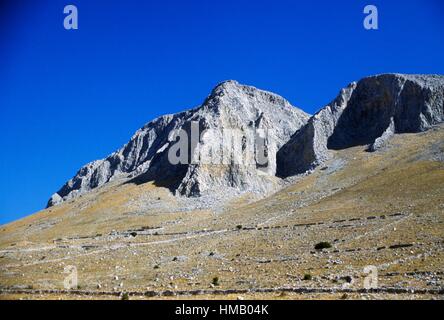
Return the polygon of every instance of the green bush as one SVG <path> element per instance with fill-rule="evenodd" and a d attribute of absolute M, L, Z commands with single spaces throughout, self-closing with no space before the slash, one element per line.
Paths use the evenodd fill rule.
<path fill-rule="evenodd" d="M 212 284 L 215 286 L 219 286 L 220 282 L 219 284 L 219 276 L 218 278 L 217 276 L 212 279 Z"/>
<path fill-rule="evenodd" d="M 308 281 L 312 280 L 312 275 L 310 274 L 305 274 L 303 278 L 304 281 Z"/>
<path fill-rule="evenodd" d="M 317 250 L 327 249 L 332 247 L 332 245 L 328 242 L 320 242 L 316 244 L 314 248 Z"/>

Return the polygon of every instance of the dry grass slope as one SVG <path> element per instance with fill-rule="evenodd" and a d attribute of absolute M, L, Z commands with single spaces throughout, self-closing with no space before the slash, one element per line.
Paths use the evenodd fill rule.
<path fill-rule="evenodd" d="M 148 184 L 124 184 L 118 181 L 79 198 L 0 227 L 0 298 L 10 299 L 23 298 L 118 298 L 119 292 L 130 292 L 132 298 L 147 298 L 158 293 L 172 299 L 176 293 L 188 298 L 235 298 L 240 295 L 253 299 L 273 298 L 280 299 L 338 299 L 347 291 L 350 298 L 442 298 L 444 255 L 444 142 L 444 126 L 439 126 L 425 133 L 396 135 L 386 148 L 375 153 L 367 153 L 364 147 L 356 147 L 336 152 L 333 160 L 308 175 L 295 178 L 284 189 L 261 200 L 247 194 L 215 209 L 190 206 L 190 200 L 175 198 L 165 189 Z M 380 292 L 367 293 L 362 291 L 365 274 L 363 268 L 369 265 L 377 266 Z M 80 290 L 70 292 L 63 291 L 64 267 L 69 265 L 77 266 Z M 316 251 L 313 246 L 322 241 L 330 242 L 332 248 Z M 216 287 L 211 283 L 214 277 L 220 278 Z M 309 274 L 312 280 L 303 280 Z"/>

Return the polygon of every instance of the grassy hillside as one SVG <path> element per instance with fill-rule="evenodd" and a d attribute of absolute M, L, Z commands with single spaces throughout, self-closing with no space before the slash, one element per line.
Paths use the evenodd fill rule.
<path fill-rule="evenodd" d="M 387 147 L 375 153 L 367 153 L 364 146 L 334 152 L 332 160 L 308 175 L 289 179 L 285 188 L 262 199 L 248 194 L 211 207 L 199 200 L 176 198 L 165 189 L 148 184 L 136 185 L 117 181 L 79 198 L 0 227 L 0 298 L 88 298 L 84 293 L 96 293 L 95 298 L 117 297 L 120 292 L 131 292 L 135 297 L 142 298 L 145 291 L 154 294 L 169 290 L 181 294 L 202 292 L 204 298 L 235 298 L 240 295 L 247 298 L 340 298 L 348 289 L 350 298 L 420 298 L 443 297 L 437 292 L 443 288 L 444 244 L 444 126 L 439 126 L 425 133 L 396 135 Z M 363 293 L 364 269 L 369 264 L 378 269 L 379 287 L 388 290 L 377 293 Z M 77 266 L 80 291 L 68 293 L 56 291 L 63 290 L 64 266 Z M 332 247 L 317 251 L 314 245 L 326 241 Z M 215 290 L 237 290 L 221 296 L 213 295 Z M 282 288 L 296 288 L 298 292 L 283 292 Z M 35 290 L 57 290 L 51 294 L 47 291 L 40 294 Z M 311 293 L 305 288 L 313 288 L 323 292 Z M 330 293 L 330 289 L 339 289 L 340 293 Z M 399 289 L 397 295 L 387 288 Z"/>

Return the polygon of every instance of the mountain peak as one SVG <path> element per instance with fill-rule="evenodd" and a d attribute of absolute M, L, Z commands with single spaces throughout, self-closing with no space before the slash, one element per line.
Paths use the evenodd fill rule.
<path fill-rule="evenodd" d="M 214 89 L 221 88 L 227 88 L 231 87 L 242 86 L 237 80 L 229 79 L 231 80 L 225 80 L 220 82 L 216 85 Z"/>

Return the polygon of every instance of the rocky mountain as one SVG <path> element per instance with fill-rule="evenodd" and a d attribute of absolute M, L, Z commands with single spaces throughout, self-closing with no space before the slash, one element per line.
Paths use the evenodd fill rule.
<path fill-rule="evenodd" d="M 443 117 L 443 76 L 381 75 L 364 79 L 343 89 L 336 99 L 310 119 L 279 96 L 230 81 L 218 85 L 200 107 L 182 113 L 160 117 L 140 129 L 126 145 L 105 159 L 88 164 L 55 195 L 51 204 L 61 203 L 0 227 L 0 295 L 5 299 L 174 299 L 182 298 L 221 299 L 442 299 L 444 284 L 443 270 L 444 252 L 444 128 Z M 172 160 L 207 154 L 216 159 L 227 147 L 223 128 L 241 140 L 240 148 L 228 152 L 228 162 L 212 163 L 203 162 L 175 164 Z M 248 136 L 251 132 L 260 136 L 251 162 L 236 163 L 236 156 L 248 155 Z M 179 141 L 184 134 L 191 147 L 182 152 Z M 205 131 L 197 142 L 189 137 L 197 129 Z M 371 274 L 377 276 L 377 288 L 367 286 L 376 284 L 366 282 Z M 278 178 L 299 173 L 304 173 L 288 179 Z M 274 192 L 264 193 L 270 187 Z"/>
<path fill-rule="evenodd" d="M 248 191 L 260 193 L 276 190 L 279 179 L 303 173 L 331 158 L 330 150 L 337 150 L 360 145 L 367 145 L 368 151 L 375 151 L 382 147 L 393 134 L 421 132 L 444 120 L 444 76 L 425 75 L 384 74 L 365 78 L 342 89 L 334 100 L 310 118 L 308 114 L 292 106 L 283 98 L 275 94 L 240 84 L 235 81 L 226 81 L 215 87 L 201 106 L 178 114 L 162 116 L 150 122 L 135 133 L 130 142 L 106 158 L 86 165 L 49 200 L 48 207 L 70 199 L 116 179 L 124 179 L 138 183 L 153 181 L 157 185 L 167 187 L 176 195 L 199 196 L 209 192 Z M 185 148 L 177 149 L 180 141 L 185 141 Z"/>
<path fill-rule="evenodd" d="M 103 185 L 110 181 L 121 178 L 139 182 L 153 181 L 158 185 L 166 186 L 178 195 L 195 196 L 211 190 L 229 187 L 242 191 L 247 190 L 262 192 L 273 188 L 275 181 L 277 150 L 288 141 L 293 133 L 307 122 L 309 115 L 293 106 L 285 99 L 275 94 L 240 84 L 235 81 L 226 81 L 215 87 L 203 104 L 197 108 L 176 114 L 162 116 L 150 122 L 136 132 L 128 143 L 105 159 L 92 162 L 81 168 L 74 177 L 52 196 L 48 203 L 49 207 Z M 180 138 L 184 138 L 189 148 L 185 150 L 172 150 Z M 206 155 L 212 161 L 193 161 L 197 154 Z M 172 154 L 178 155 L 184 162 L 172 163 L 168 157 Z M 258 159 L 261 147 L 266 159 L 262 161 Z M 236 149 L 236 142 L 240 140 L 240 148 Z M 193 142 L 192 137 L 197 135 L 197 141 Z"/>
<path fill-rule="evenodd" d="M 365 78 L 356 83 L 355 81 L 341 91 L 337 98 L 309 119 L 308 123 L 294 134 L 290 140 L 277 152 L 277 176 L 286 177 L 305 172 L 325 161 L 330 157 L 329 149 L 337 150 L 360 145 L 368 145 L 368 151 L 374 151 L 382 147 L 387 140 L 395 133 L 411 133 L 424 131 L 436 124 L 444 121 L 444 76 L 432 75 L 417 75 L 385 74 Z"/>

